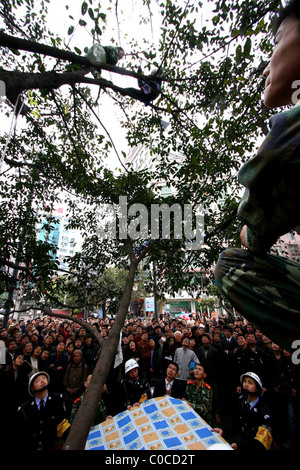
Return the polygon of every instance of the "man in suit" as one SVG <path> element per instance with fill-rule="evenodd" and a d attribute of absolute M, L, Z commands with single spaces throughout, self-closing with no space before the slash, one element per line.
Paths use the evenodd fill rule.
<path fill-rule="evenodd" d="M 231 355 L 237 350 L 238 346 L 236 338 L 232 337 L 232 332 L 230 327 L 225 326 L 223 329 L 224 338 L 221 340 L 221 344 L 223 348 L 223 350 L 226 354 Z"/>
<path fill-rule="evenodd" d="M 219 376 L 221 367 L 221 356 L 219 351 L 211 345 L 211 339 L 209 334 L 204 333 L 202 337 L 202 345 L 196 352 L 199 359 L 200 363 L 204 368 L 206 372 L 207 376 L 206 381 L 212 386 L 214 382 L 216 382 Z"/>
<path fill-rule="evenodd" d="M 230 326 L 223 326 L 223 332 L 224 336 L 221 341 L 221 345 L 223 350 L 222 381 L 220 388 L 221 414 L 223 412 L 223 417 L 228 413 L 227 409 L 228 410 L 232 409 L 236 404 L 237 394 L 236 390 L 235 367 L 234 369 L 235 361 L 235 357 L 234 353 L 238 350 L 238 344 L 236 338 L 232 336 L 232 331 Z"/>
<path fill-rule="evenodd" d="M 174 398 L 182 399 L 184 397 L 186 382 L 176 379 L 177 374 L 178 376 L 179 367 L 177 363 L 171 361 L 168 366 L 166 370 L 166 374 L 165 378 L 160 379 L 156 379 L 153 394 L 153 398 L 163 396 L 167 394 Z"/>
<path fill-rule="evenodd" d="M 213 412 L 215 416 L 217 422 L 220 422 L 220 400 L 219 383 L 221 368 L 222 361 L 221 357 L 221 353 L 211 345 L 211 338 L 209 334 L 205 333 L 202 336 L 202 345 L 196 352 L 199 359 L 200 363 L 204 368 L 206 373 L 206 381 L 210 386 L 212 390 L 213 394 Z"/>

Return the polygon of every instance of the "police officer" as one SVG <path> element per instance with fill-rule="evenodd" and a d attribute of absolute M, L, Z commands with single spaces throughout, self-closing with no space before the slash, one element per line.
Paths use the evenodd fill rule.
<path fill-rule="evenodd" d="M 242 393 L 239 398 L 237 419 L 229 425 L 223 430 L 219 428 L 212 429 L 227 439 L 239 432 L 240 439 L 231 445 L 236 450 L 254 449 L 259 450 L 270 450 L 272 443 L 272 417 L 269 409 L 261 398 L 263 393 L 263 388 L 261 380 L 259 376 L 253 372 L 247 372 L 241 376 Z"/>
<path fill-rule="evenodd" d="M 48 387 L 50 380 L 48 373 L 40 371 L 31 376 L 28 385 L 28 391 L 31 398 L 18 408 L 18 428 L 17 430 L 20 434 L 19 442 L 22 447 L 27 450 L 54 450 L 56 445 L 60 439 L 65 440 L 69 430 L 70 424 L 66 418 L 66 410 L 64 401 L 61 394 L 52 393 L 48 391 Z"/>
<path fill-rule="evenodd" d="M 151 398 L 151 390 L 149 384 L 140 380 L 139 375 L 139 364 L 133 359 L 129 359 L 125 364 L 125 377 L 121 381 L 121 391 L 120 395 L 121 399 L 121 410 L 123 411 L 127 409 L 129 410 L 133 407 L 146 400 Z"/>

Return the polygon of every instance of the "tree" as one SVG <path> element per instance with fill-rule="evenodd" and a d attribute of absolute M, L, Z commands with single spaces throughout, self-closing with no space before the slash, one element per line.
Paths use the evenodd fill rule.
<path fill-rule="evenodd" d="M 262 81 L 260 77 L 271 50 L 271 32 L 270 20 L 281 4 L 279 0 L 240 0 L 198 2 L 167 0 L 157 5 L 162 22 L 157 46 L 146 40 L 143 46 L 133 39 L 126 44 L 130 52 L 126 57 L 125 68 L 96 62 L 84 56 L 80 48 L 67 46 L 68 39 L 76 38 L 75 19 L 70 17 L 70 26 L 64 38 L 55 35 L 47 21 L 47 12 L 52 3 L 2 0 L 0 13 L 3 27 L 0 32 L 1 58 L 0 80 L 5 84 L 8 103 L 3 112 L 13 108 L 17 122 L 22 121 L 22 127 L 0 137 L 4 165 L 1 175 L 1 229 L 0 260 L 5 269 L 0 272 L 1 289 L 12 293 L 19 282 L 33 282 L 38 293 L 47 299 L 53 277 L 60 273 L 58 264 L 51 256 L 52 247 L 50 241 L 38 242 L 35 228 L 43 213 L 50 227 L 53 223 L 52 208 L 63 197 L 69 212 L 69 227 L 81 229 L 84 237 L 83 251 L 70 260 L 70 275 L 86 281 L 86 272 L 103 272 L 108 265 L 116 265 L 128 272 L 116 319 L 107 341 L 103 345 L 88 393 L 90 398 L 84 402 L 71 429 L 66 448 L 83 449 L 104 382 L 118 345 L 120 333 L 127 313 L 137 268 L 143 260 L 146 269 L 155 261 L 158 290 L 171 293 L 195 283 L 192 276 L 185 276 L 186 271 L 195 267 L 210 270 L 225 242 L 235 243 L 238 239 L 239 225 L 235 218 L 240 189 L 236 181 L 236 174 L 241 164 L 256 148 L 266 128 L 266 121 L 270 114 L 261 104 Z M 146 231 L 138 233 L 142 223 L 136 213 L 126 214 L 126 224 L 138 237 L 124 235 L 122 217 L 117 219 L 116 237 L 104 241 L 99 235 L 99 206 L 106 204 L 116 207 L 125 195 L 130 208 L 137 204 L 146 208 L 149 223 L 152 206 L 161 203 L 196 206 L 200 202 L 204 205 L 206 237 L 203 249 L 187 251 L 186 240 L 176 238 L 176 218 L 171 215 L 169 239 L 151 239 L 148 223 Z M 96 109 L 105 95 L 119 107 L 122 114 L 120 125 L 125 129 L 129 146 L 144 145 L 159 163 L 154 170 L 135 171 L 124 163 L 124 152 L 120 154 Z M 109 1 L 103 11 L 95 1 L 82 2 L 78 25 L 83 28 L 89 28 L 96 41 L 107 27 L 109 14 L 121 15 L 118 2 Z M 152 67 L 161 71 L 162 92 L 157 100 L 145 106 L 135 79 L 142 78 L 151 84 L 154 77 Z M 155 186 L 148 182 L 162 180 L 175 189 L 174 196 L 163 200 Z M 140 20 L 152 25 L 152 14 L 158 3 L 142 0 L 146 14 Z M 90 67 L 111 73 L 113 80 L 89 78 Z M 107 165 L 113 151 L 117 154 L 123 172 L 116 172 Z M 118 76 L 133 78 L 135 86 L 123 86 L 116 84 Z M 180 167 L 169 159 L 170 151 L 184 155 Z M 146 75 L 136 73 L 141 63 Z M 96 85 L 100 98 L 91 93 Z M 162 119 L 170 123 L 166 130 Z"/>
<path fill-rule="evenodd" d="M 61 276 L 53 279 L 53 285 L 50 293 L 48 291 L 48 296 L 52 295 L 53 300 L 57 298 L 57 303 L 61 305 L 66 305 L 74 311 L 84 311 L 85 308 L 90 312 L 101 309 L 105 318 L 107 311 L 107 307 L 109 304 L 109 311 L 116 313 L 124 288 L 127 271 L 116 267 L 112 267 L 105 269 L 102 273 L 92 272 L 79 279 L 77 275 Z"/>

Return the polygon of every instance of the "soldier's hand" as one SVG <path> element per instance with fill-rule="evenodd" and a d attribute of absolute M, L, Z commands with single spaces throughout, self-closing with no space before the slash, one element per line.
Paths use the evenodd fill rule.
<path fill-rule="evenodd" d="M 247 248 L 248 248 L 247 242 L 246 241 L 246 237 L 247 227 L 248 226 L 244 225 L 240 233 L 241 242 L 244 247 Z"/>

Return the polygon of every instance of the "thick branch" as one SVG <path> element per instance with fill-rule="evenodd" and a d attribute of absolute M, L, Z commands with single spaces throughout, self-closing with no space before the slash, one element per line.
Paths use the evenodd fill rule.
<path fill-rule="evenodd" d="M 94 336 L 101 347 L 103 346 L 104 342 L 104 341 L 103 337 L 99 334 L 98 330 L 86 322 L 79 319 L 75 317 L 65 314 L 57 314 L 53 312 L 50 308 L 46 308 L 41 307 L 40 310 L 46 315 L 47 315 L 59 318 L 63 318 L 69 320 L 78 324 L 87 330 Z"/>
<path fill-rule="evenodd" d="M 123 96 L 128 96 L 139 101 L 144 102 L 145 96 L 141 90 L 133 88 L 123 88 L 113 84 L 112 82 L 102 78 L 98 79 L 92 79 L 83 75 L 82 71 L 65 72 L 61 73 L 55 72 L 27 73 L 23 72 L 11 71 L 0 69 L 0 79 L 6 84 L 6 95 L 11 103 L 16 104 L 18 95 L 25 91 L 33 89 L 46 89 L 51 90 L 59 88 L 64 85 L 74 86 L 75 84 L 82 83 L 96 85 L 102 88 L 109 88 Z M 25 111 L 21 112 L 25 115 L 29 108 L 26 107 Z"/>
<path fill-rule="evenodd" d="M 129 76 L 136 78 L 143 78 L 143 80 L 150 80 L 154 78 L 151 76 L 145 76 L 135 72 L 126 70 L 126 69 L 113 65 L 98 62 L 85 56 L 81 56 L 69 51 L 62 50 L 55 47 L 50 46 L 38 43 L 34 41 L 14 37 L 7 34 L 0 30 L 0 46 L 20 50 L 24 50 L 28 52 L 36 53 L 67 61 L 76 64 L 82 65 L 89 68 L 92 67 L 109 71 L 119 74 Z M 164 80 L 164 76 L 159 78 Z"/>

